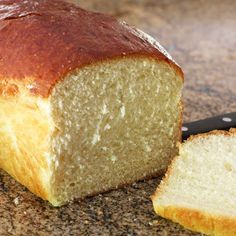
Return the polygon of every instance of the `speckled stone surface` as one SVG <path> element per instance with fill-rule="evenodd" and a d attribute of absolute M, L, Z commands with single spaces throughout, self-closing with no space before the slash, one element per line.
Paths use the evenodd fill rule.
<path fill-rule="evenodd" d="M 185 111 L 184 116 L 185 121 L 191 121 L 222 113 L 236 111 L 236 14 L 236 1 L 232 0 L 190 0 L 118 0 L 80 0 L 79 4 L 85 8 L 110 13 L 123 20 L 142 29 L 157 38 L 183 68 L 186 76 L 184 94 Z M 185 230 L 180 226 L 156 216 L 153 210 L 150 196 L 155 190 L 160 178 L 138 183 L 128 187 L 81 201 L 77 201 L 61 208 L 53 208 L 47 203 L 36 197 L 5 173 L 0 170 L 0 235 L 127 235 L 143 235 L 178 236 L 201 235 Z"/>

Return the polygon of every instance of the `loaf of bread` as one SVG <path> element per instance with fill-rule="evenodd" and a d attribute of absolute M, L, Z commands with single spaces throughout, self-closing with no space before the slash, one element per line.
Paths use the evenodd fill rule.
<path fill-rule="evenodd" d="M 214 131 L 204 134 L 190 137 L 189 140 L 180 146 L 179 156 L 174 159 L 167 172 L 165 177 L 162 181 L 152 199 L 156 213 L 171 220 L 179 223 L 189 229 L 210 235 L 221 236 L 236 236 L 236 212 L 235 208 L 236 194 L 235 184 L 236 176 L 236 129 L 231 129 L 230 132 L 222 131 Z"/>
<path fill-rule="evenodd" d="M 71 3 L 58 0 L 45 0 L 29 1 L 5 0 L 1 2 L 0 15 L 0 167 L 38 196 L 49 201 L 55 206 L 59 206 L 75 198 L 80 198 L 109 190 L 158 174 L 166 168 L 171 158 L 177 151 L 176 144 L 181 138 L 181 92 L 183 81 L 183 74 L 180 68 L 154 39 L 140 31 L 107 15 L 86 11 Z"/>

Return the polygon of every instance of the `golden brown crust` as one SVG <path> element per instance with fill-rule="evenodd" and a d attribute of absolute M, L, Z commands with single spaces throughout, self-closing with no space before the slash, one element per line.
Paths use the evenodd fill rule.
<path fill-rule="evenodd" d="M 236 234 L 236 220 L 235 218 L 225 217 L 215 215 L 211 215 L 194 209 L 190 209 L 178 207 L 169 206 L 165 207 L 155 206 L 155 203 L 154 206 L 156 213 L 165 218 L 170 219 L 173 221 L 178 223 L 191 230 L 203 233 L 210 235 L 219 236 L 235 236 Z"/>
<path fill-rule="evenodd" d="M 189 229 L 210 235 L 221 236 L 236 236 L 236 219 L 234 218 L 225 217 L 213 215 L 210 215 L 204 212 L 199 211 L 195 209 L 190 209 L 172 206 L 161 206 L 155 203 L 156 199 L 161 195 L 164 190 L 164 188 L 167 184 L 175 165 L 176 162 L 180 156 L 176 156 L 172 161 L 163 179 L 155 192 L 151 197 L 155 211 L 159 215 L 163 217 L 171 220 L 180 224 Z M 222 135 L 229 136 L 236 135 L 236 128 L 232 128 L 228 131 L 220 130 L 214 130 L 206 133 L 190 136 L 187 141 L 190 141 L 201 138 L 206 138 L 212 135 Z"/>
<path fill-rule="evenodd" d="M 132 28 L 110 16 L 98 13 L 94 13 L 86 11 L 70 3 L 59 0 L 45 0 L 29 1 L 6 0 L 1 1 L 0 18 L 0 80 L 6 81 L 10 79 L 25 81 L 26 86 L 32 93 L 41 95 L 47 97 L 55 84 L 69 72 L 79 67 L 104 60 L 122 57 L 150 57 L 162 62 L 167 63 L 183 78 L 183 74 L 181 70 L 162 49 L 158 43 L 154 42 L 137 30 Z"/>
<path fill-rule="evenodd" d="M 50 150 L 49 143 L 52 130 L 53 124 L 47 112 L 47 99 L 30 95 L 28 93 L 21 90 L 20 93 L 15 96 L 0 96 L 0 108 L 1 112 L 0 121 L 0 167 L 6 171 L 17 180 L 24 185 L 34 193 L 44 199 L 51 199 L 50 176 L 51 172 L 50 165 L 51 160 L 48 154 Z M 18 87 L 20 87 L 21 83 L 17 83 Z"/>

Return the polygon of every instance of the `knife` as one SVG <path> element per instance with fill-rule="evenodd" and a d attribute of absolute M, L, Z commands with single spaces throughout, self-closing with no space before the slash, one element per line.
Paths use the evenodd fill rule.
<path fill-rule="evenodd" d="M 221 115 L 215 117 L 211 117 L 206 119 L 196 121 L 188 123 L 184 123 L 182 127 L 182 136 L 183 140 L 186 140 L 189 136 L 197 134 L 202 133 L 208 132 L 214 130 L 228 130 L 231 128 L 232 128 L 236 127 L 236 112 L 232 112 L 234 113 L 229 113 Z"/>

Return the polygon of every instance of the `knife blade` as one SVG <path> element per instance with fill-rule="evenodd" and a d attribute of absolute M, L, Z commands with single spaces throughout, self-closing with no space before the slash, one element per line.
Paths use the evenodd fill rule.
<path fill-rule="evenodd" d="M 218 116 L 208 118 L 201 120 L 196 121 L 188 123 L 184 123 L 182 127 L 182 139 L 185 140 L 190 136 L 196 134 L 208 132 L 214 130 L 228 130 L 231 128 L 232 128 L 236 127 L 236 112 L 232 112 L 232 113 L 223 114 Z"/>

